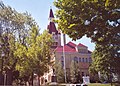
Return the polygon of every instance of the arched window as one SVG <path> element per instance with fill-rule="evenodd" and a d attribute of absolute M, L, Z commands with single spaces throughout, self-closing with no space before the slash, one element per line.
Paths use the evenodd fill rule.
<path fill-rule="evenodd" d="M 82 62 L 84 62 L 84 58 L 82 58 Z"/>
<path fill-rule="evenodd" d="M 74 61 L 78 63 L 78 57 L 74 57 Z"/>
<path fill-rule="evenodd" d="M 81 62 L 81 56 L 79 59 L 79 62 Z"/>

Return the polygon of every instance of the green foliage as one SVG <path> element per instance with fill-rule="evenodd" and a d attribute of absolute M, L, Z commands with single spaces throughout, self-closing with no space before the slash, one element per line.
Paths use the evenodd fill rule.
<path fill-rule="evenodd" d="M 58 21 L 58 26 L 63 32 L 63 33 L 67 34 L 74 40 L 79 39 L 86 35 L 88 37 L 92 39 L 92 41 L 96 43 L 96 47 L 94 52 L 93 53 L 93 59 L 90 70 L 95 73 L 99 71 L 103 72 L 104 73 L 108 73 L 108 75 L 110 70 L 107 68 L 110 67 L 115 70 L 115 73 L 119 74 L 119 70 L 117 67 L 118 64 L 119 66 L 118 60 L 120 56 L 120 0 L 55 0 L 54 4 L 58 9 L 56 13 L 56 15 L 58 18 L 57 23 Z"/>
<path fill-rule="evenodd" d="M 34 26 L 33 26 L 30 31 L 28 35 L 30 36 L 26 37 L 26 46 L 22 44 L 22 45 L 20 44 L 16 44 L 18 45 L 17 49 L 15 53 L 16 57 L 20 58 L 19 59 L 19 61 L 16 67 L 16 69 L 20 71 L 21 76 L 27 75 L 28 76 L 32 74 L 33 72 L 39 75 L 40 76 L 44 74 L 44 72 L 47 72 L 48 70 L 48 65 L 52 64 L 50 62 L 50 55 L 51 55 L 50 51 L 50 47 L 52 43 L 51 39 L 52 39 L 50 34 L 46 31 L 42 32 L 44 33 L 40 35 L 39 32 L 38 27 Z M 45 37 L 48 36 L 47 38 Z"/>
<path fill-rule="evenodd" d="M 71 80 L 73 83 L 77 82 L 78 75 L 79 71 L 79 66 L 77 62 L 73 61 L 72 60 L 70 67 L 70 74 Z"/>
<path fill-rule="evenodd" d="M 104 45 L 102 45 L 98 45 L 97 43 L 96 48 L 93 53 L 92 56 L 92 61 L 93 61 L 90 67 L 90 72 L 95 74 L 96 72 L 100 72 L 103 77 L 107 76 L 108 80 L 111 75 L 111 73 L 117 74 L 118 78 L 120 74 L 120 71 L 119 66 L 120 68 L 119 64 L 120 64 L 118 61 L 120 61 L 120 59 L 118 55 L 118 51 L 116 51 L 116 49 L 117 45 L 113 46 L 108 45 L 110 44 L 106 45 L 102 46 Z"/>
<path fill-rule="evenodd" d="M 120 9 L 120 1 L 118 0 L 84 0 L 55 0 L 54 4 L 58 9 L 56 13 L 56 15 L 58 18 L 58 20 L 57 20 L 59 28 L 65 33 L 69 35 L 74 40 L 79 39 L 85 35 L 88 37 L 90 37 L 93 41 L 101 43 L 102 42 L 106 42 L 111 40 L 112 42 L 112 39 L 110 39 L 109 38 L 111 37 L 112 38 L 115 33 L 119 33 L 119 25 L 117 26 L 120 22 L 118 22 L 119 17 L 120 19 L 120 13 L 118 9 Z M 109 23 L 111 22 L 114 22 L 114 24 Z M 118 27 L 113 27 L 116 26 Z"/>
<path fill-rule="evenodd" d="M 57 77 L 57 82 L 62 83 L 66 82 L 63 80 L 65 80 L 64 77 L 64 70 L 62 66 L 61 62 L 56 62 L 55 67 L 55 73 Z"/>
<path fill-rule="evenodd" d="M 33 73 L 33 72 L 39 75 L 40 76 L 44 74 L 44 72 L 46 72 L 48 71 L 48 67 L 51 63 L 50 60 L 51 50 L 50 46 L 52 45 L 52 36 L 46 31 L 44 31 L 41 35 L 39 32 L 39 28 L 37 24 L 33 19 L 27 12 L 25 13 L 20 13 L 13 9 L 9 6 L 5 6 L 1 1 L 0 4 L 0 43 L 1 47 L 0 52 L 0 56 L 1 58 L 1 54 L 4 53 L 3 64 L 4 65 L 3 69 L 5 72 L 7 67 L 8 68 L 12 70 L 13 72 L 17 70 L 18 72 L 19 70 L 20 77 L 25 77 L 29 78 Z"/>

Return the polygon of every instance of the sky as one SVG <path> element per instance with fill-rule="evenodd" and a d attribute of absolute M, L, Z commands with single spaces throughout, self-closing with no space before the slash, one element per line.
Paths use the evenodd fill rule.
<path fill-rule="evenodd" d="M 10 6 L 17 11 L 22 13 L 27 11 L 27 12 L 31 14 L 31 15 L 35 20 L 39 26 L 41 31 L 41 32 L 45 30 L 46 28 L 47 30 L 47 26 L 49 22 L 48 18 L 50 9 L 51 6 L 52 8 L 54 15 L 57 8 L 55 8 L 55 6 L 53 4 L 54 0 L 2 0 L 5 5 Z M 84 44 L 85 45 L 89 47 L 87 48 L 91 51 L 93 51 L 95 47 L 95 44 L 90 42 L 92 41 L 91 40 L 85 37 L 82 38 L 76 41 L 72 41 L 77 44 L 80 43 Z M 67 40 L 66 41 L 68 42 L 73 40 L 67 36 L 66 35 Z"/>

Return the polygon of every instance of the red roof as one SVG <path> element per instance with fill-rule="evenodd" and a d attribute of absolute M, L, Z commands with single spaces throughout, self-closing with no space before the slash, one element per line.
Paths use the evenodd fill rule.
<path fill-rule="evenodd" d="M 77 46 L 88 47 L 80 43 L 77 45 L 71 42 L 70 42 L 64 45 L 64 51 L 67 52 L 77 52 L 75 47 Z M 56 48 L 56 51 L 59 52 L 63 52 L 63 46 L 60 46 Z"/>
<path fill-rule="evenodd" d="M 76 50 L 72 48 L 67 45 L 64 46 L 64 51 L 67 52 L 76 52 Z M 56 48 L 56 51 L 59 52 L 63 52 L 63 46 L 60 46 Z"/>
<path fill-rule="evenodd" d="M 88 47 L 84 45 L 80 43 L 79 42 L 78 46 L 83 47 Z"/>
<path fill-rule="evenodd" d="M 70 42 L 66 44 L 72 48 L 75 48 L 76 46 L 77 45 L 71 42 Z"/>

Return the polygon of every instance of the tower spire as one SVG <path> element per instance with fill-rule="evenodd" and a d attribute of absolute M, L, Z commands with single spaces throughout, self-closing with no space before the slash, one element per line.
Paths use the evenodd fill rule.
<path fill-rule="evenodd" d="M 51 5 L 50 7 L 50 11 L 49 18 L 54 18 L 54 14 L 53 13 Z"/>
<path fill-rule="evenodd" d="M 50 21 L 48 27 L 49 33 L 52 34 L 53 33 L 58 34 L 58 32 L 56 28 L 55 24 L 53 20 L 54 20 L 54 16 L 51 6 L 50 7 L 49 20 Z"/>
<path fill-rule="evenodd" d="M 49 20 L 49 24 L 47 28 L 49 33 L 52 34 L 53 38 L 55 42 L 54 41 L 55 45 L 53 46 L 58 47 L 56 46 L 61 46 L 61 35 L 56 28 L 55 24 L 53 20 L 54 20 L 54 16 L 51 6 L 50 7 Z"/>

